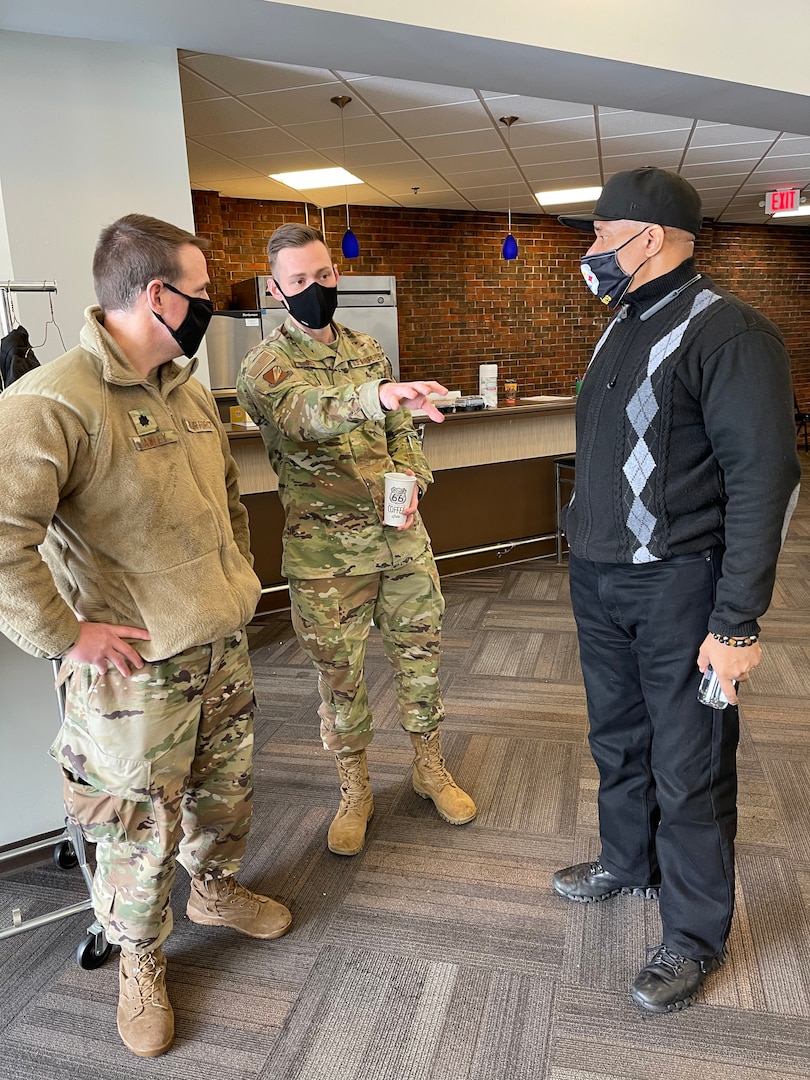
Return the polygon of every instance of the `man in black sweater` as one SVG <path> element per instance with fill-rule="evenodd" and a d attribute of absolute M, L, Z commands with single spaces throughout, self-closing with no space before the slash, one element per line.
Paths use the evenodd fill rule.
<path fill-rule="evenodd" d="M 770 603 L 779 548 L 798 492 L 800 469 L 795 446 L 790 365 L 781 336 L 773 324 L 696 270 L 693 243 L 702 223 L 700 195 L 682 177 L 652 167 L 615 174 L 604 187 L 593 214 L 560 217 L 561 223 L 597 234 L 580 267 L 588 286 L 604 303 L 619 310 L 597 345 L 577 399 L 576 482 L 564 525 L 570 549 L 570 584 L 589 712 L 591 749 L 599 770 L 600 858 L 555 873 L 554 890 L 567 899 L 588 903 L 628 892 L 659 899 L 664 942 L 632 983 L 631 996 L 640 1007 L 659 1014 L 692 1004 L 706 975 L 723 963 L 734 903 L 738 720 L 736 688 L 761 660 L 758 620 Z M 725 698 L 712 708 L 697 699 L 700 673 L 713 669 Z"/>

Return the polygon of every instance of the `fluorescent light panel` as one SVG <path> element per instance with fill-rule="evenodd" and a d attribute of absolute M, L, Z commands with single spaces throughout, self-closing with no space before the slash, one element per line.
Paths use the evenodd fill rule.
<path fill-rule="evenodd" d="M 801 216 L 810 214 L 810 203 L 794 211 L 783 211 L 775 212 L 771 217 L 778 218 Z"/>
<path fill-rule="evenodd" d="M 363 181 L 344 169 L 339 167 L 278 174 L 269 174 L 270 178 L 283 184 L 295 190 L 304 191 L 304 190 L 353 185 L 363 183 Z"/>
<path fill-rule="evenodd" d="M 535 196 L 539 204 L 544 207 L 585 202 L 595 202 L 601 193 L 602 187 L 586 187 L 574 189 L 536 192 Z"/>

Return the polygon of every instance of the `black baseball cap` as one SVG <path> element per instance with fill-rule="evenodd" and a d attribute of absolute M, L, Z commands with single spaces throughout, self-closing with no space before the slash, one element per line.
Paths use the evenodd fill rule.
<path fill-rule="evenodd" d="M 697 236 L 702 222 L 702 206 L 699 194 L 691 184 L 678 174 L 653 167 L 618 172 L 607 181 L 591 214 L 559 216 L 558 220 L 564 225 L 590 232 L 594 221 L 629 220 L 679 228 Z"/>

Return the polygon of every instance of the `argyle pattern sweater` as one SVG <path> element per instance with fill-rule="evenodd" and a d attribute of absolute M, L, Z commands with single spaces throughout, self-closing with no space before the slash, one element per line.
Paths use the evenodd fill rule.
<path fill-rule="evenodd" d="M 603 334 L 586 374 L 577 403 L 577 449 L 575 490 L 563 525 L 573 555 L 597 562 L 643 564 L 722 545 L 724 549 L 722 578 L 709 631 L 732 634 L 756 633 L 758 619 L 770 602 L 778 553 L 798 488 L 800 470 L 795 445 L 790 364 L 780 333 L 770 321 L 697 272 L 691 258 L 670 273 L 636 289 Z M 656 310 L 651 310 L 676 290 L 681 291 Z"/>

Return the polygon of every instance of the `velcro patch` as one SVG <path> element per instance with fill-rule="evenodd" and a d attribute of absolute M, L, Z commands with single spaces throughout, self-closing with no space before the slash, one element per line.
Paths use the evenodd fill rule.
<path fill-rule="evenodd" d="M 268 369 L 263 374 L 263 378 L 272 386 L 276 386 L 282 382 L 291 375 L 290 371 L 279 366 L 274 365 Z"/>
<path fill-rule="evenodd" d="M 168 430 L 169 431 L 151 433 L 146 435 L 133 437 L 132 441 L 136 449 L 140 451 L 167 445 L 177 443 L 178 437 L 174 431 Z"/>
<path fill-rule="evenodd" d="M 186 429 L 191 433 L 212 432 L 215 430 L 212 421 L 201 419 L 198 420 L 186 419 L 185 424 Z"/>

